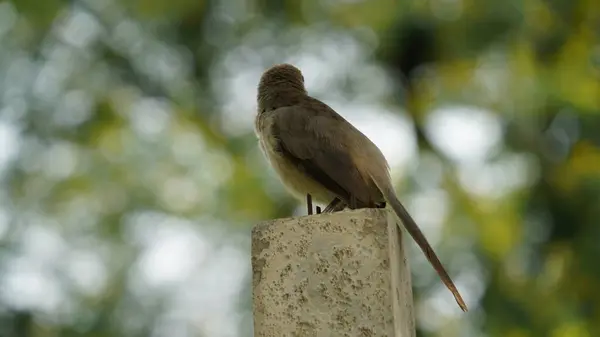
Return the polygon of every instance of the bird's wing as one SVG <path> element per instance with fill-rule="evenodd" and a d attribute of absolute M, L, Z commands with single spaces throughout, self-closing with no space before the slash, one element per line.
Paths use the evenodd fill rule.
<path fill-rule="evenodd" d="M 312 107 L 294 106 L 277 109 L 273 116 L 272 133 L 278 141 L 277 150 L 307 175 L 334 193 L 341 199 L 349 204 L 354 200 L 358 206 L 368 206 L 375 201 L 372 195 L 372 186 L 364 180 L 352 159 L 348 141 L 345 135 L 349 132 L 354 132 L 353 127 L 344 119 L 328 107 L 325 114 L 321 108 L 318 114 Z"/>

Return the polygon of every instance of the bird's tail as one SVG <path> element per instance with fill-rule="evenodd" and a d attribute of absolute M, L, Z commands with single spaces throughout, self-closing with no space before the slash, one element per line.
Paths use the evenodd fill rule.
<path fill-rule="evenodd" d="M 382 184 L 373 176 L 371 177 L 383 195 L 387 202 L 394 211 L 406 229 L 422 250 L 429 261 L 438 274 L 442 281 L 452 293 L 456 301 L 461 309 L 466 312 L 468 310 L 466 305 L 450 276 L 448 274 L 428 241 L 416 223 L 396 196 L 391 184 Z"/>

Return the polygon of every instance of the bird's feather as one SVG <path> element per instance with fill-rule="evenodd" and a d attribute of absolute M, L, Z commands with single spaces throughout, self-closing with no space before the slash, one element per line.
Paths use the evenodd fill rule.
<path fill-rule="evenodd" d="M 277 151 L 294 164 L 297 168 L 328 189 L 349 205 L 354 199 L 357 207 L 372 207 L 381 200 L 381 194 L 371 181 L 361 175 L 352 156 L 352 149 L 342 147 L 352 143 L 339 139 L 345 135 L 335 130 L 347 129 L 350 124 L 338 114 L 319 114 L 309 106 L 294 106 L 280 108 L 273 112 L 272 133 L 277 142 L 275 146 Z M 345 123 L 349 125 L 340 125 Z"/>

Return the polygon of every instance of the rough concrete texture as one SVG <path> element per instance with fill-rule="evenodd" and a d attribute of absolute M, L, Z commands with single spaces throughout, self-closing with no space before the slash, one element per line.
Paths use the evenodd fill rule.
<path fill-rule="evenodd" d="M 275 220 L 259 224 L 252 231 L 252 246 L 254 336 L 259 337 L 307 336 L 324 337 L 340 336 L 357 337 L 415 337 L 410 272 L 402 246 L 402 238 L 394 217 L 386 209 L 364 209 L 359 210 Z"/>

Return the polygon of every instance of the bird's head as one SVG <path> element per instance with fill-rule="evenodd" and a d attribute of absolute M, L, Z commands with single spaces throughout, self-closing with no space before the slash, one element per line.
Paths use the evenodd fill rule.
<path fill-rule="evenodd" d="M 271 109 L 293 104 L 299 97 L 307 94 L 304 84 L 304 78 L 301 71 L 291 64 L 278 64 L 267 69 L 262 75 L 258 87 L 258 93 L 257 97 L 259 106 L 259 109 Z"/>

